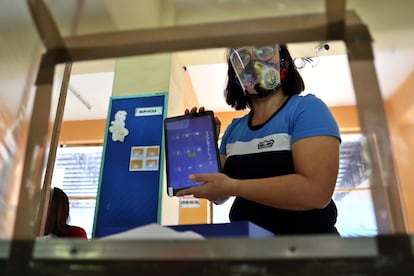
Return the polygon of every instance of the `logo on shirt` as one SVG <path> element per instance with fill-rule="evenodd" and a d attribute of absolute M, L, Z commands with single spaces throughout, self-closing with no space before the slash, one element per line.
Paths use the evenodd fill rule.
<path fill-rule="evenodd" d="M 271 148 L 273 145 L 275 141 L 272 139 L 268 140 L 265 140 L 258 143 L 258 149 Z"/>

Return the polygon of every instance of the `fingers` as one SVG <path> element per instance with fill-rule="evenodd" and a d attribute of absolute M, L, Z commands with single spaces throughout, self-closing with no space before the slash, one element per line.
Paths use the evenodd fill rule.
<path fill-rule="evenodd" d="M 209 176 L 208 175 L 210 174 L 190 174 L 189 177 L 190 180 L 196 182 L 204 182 L 204 183 L 208 181 L 209 180 Z"/>
<path fill-rule="evenodd" d="M 205 198 L 204 195 L 204 194 L 201 189 L 195 188 L 190 188 L 182 190 L 178 192 L 177 192 L 176 196 L 179 197 L 191 195 L 192 196 L 195 198 Z"/>
<path fill-rule="evenodd" d="M 197 107 L 193 107 L 190 112 L 192 114 L 198 113 L 197 112 Z M 205 107 L 200 107 L 198 110 L 199 113 L 201 113 L 205 112 Z"/>
<path fill-rule="evenodd" d="M 221 122 L 217 116 L 215 117 L 216 133 L 218 137 L 220 136 L 221 126 Z"/>
<path fill-rule="evenodd" d="M 215 116 L 215 121 L 216 125 L 221 126 L 221 122 L 219 118 L 220 117 Z"/>
<path fill-rule="evenodd" d="M 205 112 L 205 107 L 201 106 L 203 107 L 197 108 L 198 107 L 193 107 L 190 109 L 185 109 L 185 110 L 184 114 L 186 115 L 191 114 L 196 114 L 197 112 L 201 113 Z"/>
<path fill-rule="evenodd" d="M 191 195 L 192 193 L 193 192 L 189 191 L 189 189 L 186 189 L 182 190 L 178 192 L 177 192 L 176 196 L 179 197 L 187 195 Z"/>

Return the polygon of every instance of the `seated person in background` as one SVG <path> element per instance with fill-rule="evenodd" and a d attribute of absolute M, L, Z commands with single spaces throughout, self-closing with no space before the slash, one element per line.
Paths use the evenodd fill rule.
<path fill-rule="evenodd" d="M 51 191 L 51 195 L 47 217 L 46 222 L 44 235 L 50 235 L 55 237 L 64 238 L 76 238 L 87 239 L 86 231 L 82 228 L 77 226 L 68 225 L 67 221 L 69 217 L 69 200 L 67 196 L 64 191 L 58 188 L 54 187 Z"/>

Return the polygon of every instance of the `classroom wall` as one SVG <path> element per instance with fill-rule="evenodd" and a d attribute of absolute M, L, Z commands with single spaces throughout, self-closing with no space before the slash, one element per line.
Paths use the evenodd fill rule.
<path fill-rule="evenodd" d="M 70 145 L 87 144 L 94 144 L 103 143 L 106 120 L 100 120 L 64 121 L 62 127 L 60 137 L 60 144 Z M 339 107 L 331 107 L 331 111 L 337 120 L 342 132 L 347 133 L 359 132 L 359 120 L 357 111 L 355 106 L 341 106 Z M 243 116 L 247 111 L 235 111 L 233 112 L 214 112 L 220 119 L 222 124 L 221 127 L 221 135 L 222 135 L 227 126 L 233 118 Z"/>

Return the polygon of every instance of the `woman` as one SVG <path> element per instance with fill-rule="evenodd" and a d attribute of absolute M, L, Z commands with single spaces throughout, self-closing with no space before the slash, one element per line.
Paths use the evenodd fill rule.
<path fill-rule="evenodd" d="M 335 227 L 337 212 L 335 204 L 331 198 L 335 187 L 339 164 L 340 133 L 336 121 L 325 104 L 314 95 L 299 96 L 304 89 L 303 81 L 294 64 L 286 45 L 271 45 L 258 47 L 252 46 L 233 48 L 228 51 L 228 78 L 225 92 L 226 102 L 237 110 L 249 108 L 250 112 L 242 118 L 233 119 L 223 135 L 220 149 L 223 172 L 216 174 L 201 174 L 188 176 L 191 180 L 205 183 L 201 186 L 189 188 L 179 192 L 177 196 L 190 195 L 215 201 L 222 201 L 231 196 L 236 196 L 229 215 L 231 221 L 250 221 L 278 235 L 285 234 L 338 233 Z M 185 113 L 197 112 L 195 107 Z M 203 106 L 198 112 L 204 111 Z"/>
<path fill-rule="evenodd" d="M 64 191 L 56 187 L 54 187 L 51 192 L 51 196 L 45 228 L 45 232 L 44 235 L 51 235 L 56 237 L 67 238 L 76 238 L 87 239 L 86 231 L 82 228 L 77 226 L 68 225 L 67 221 L 69 217 L 69 201 L 67 196 Z"/>

